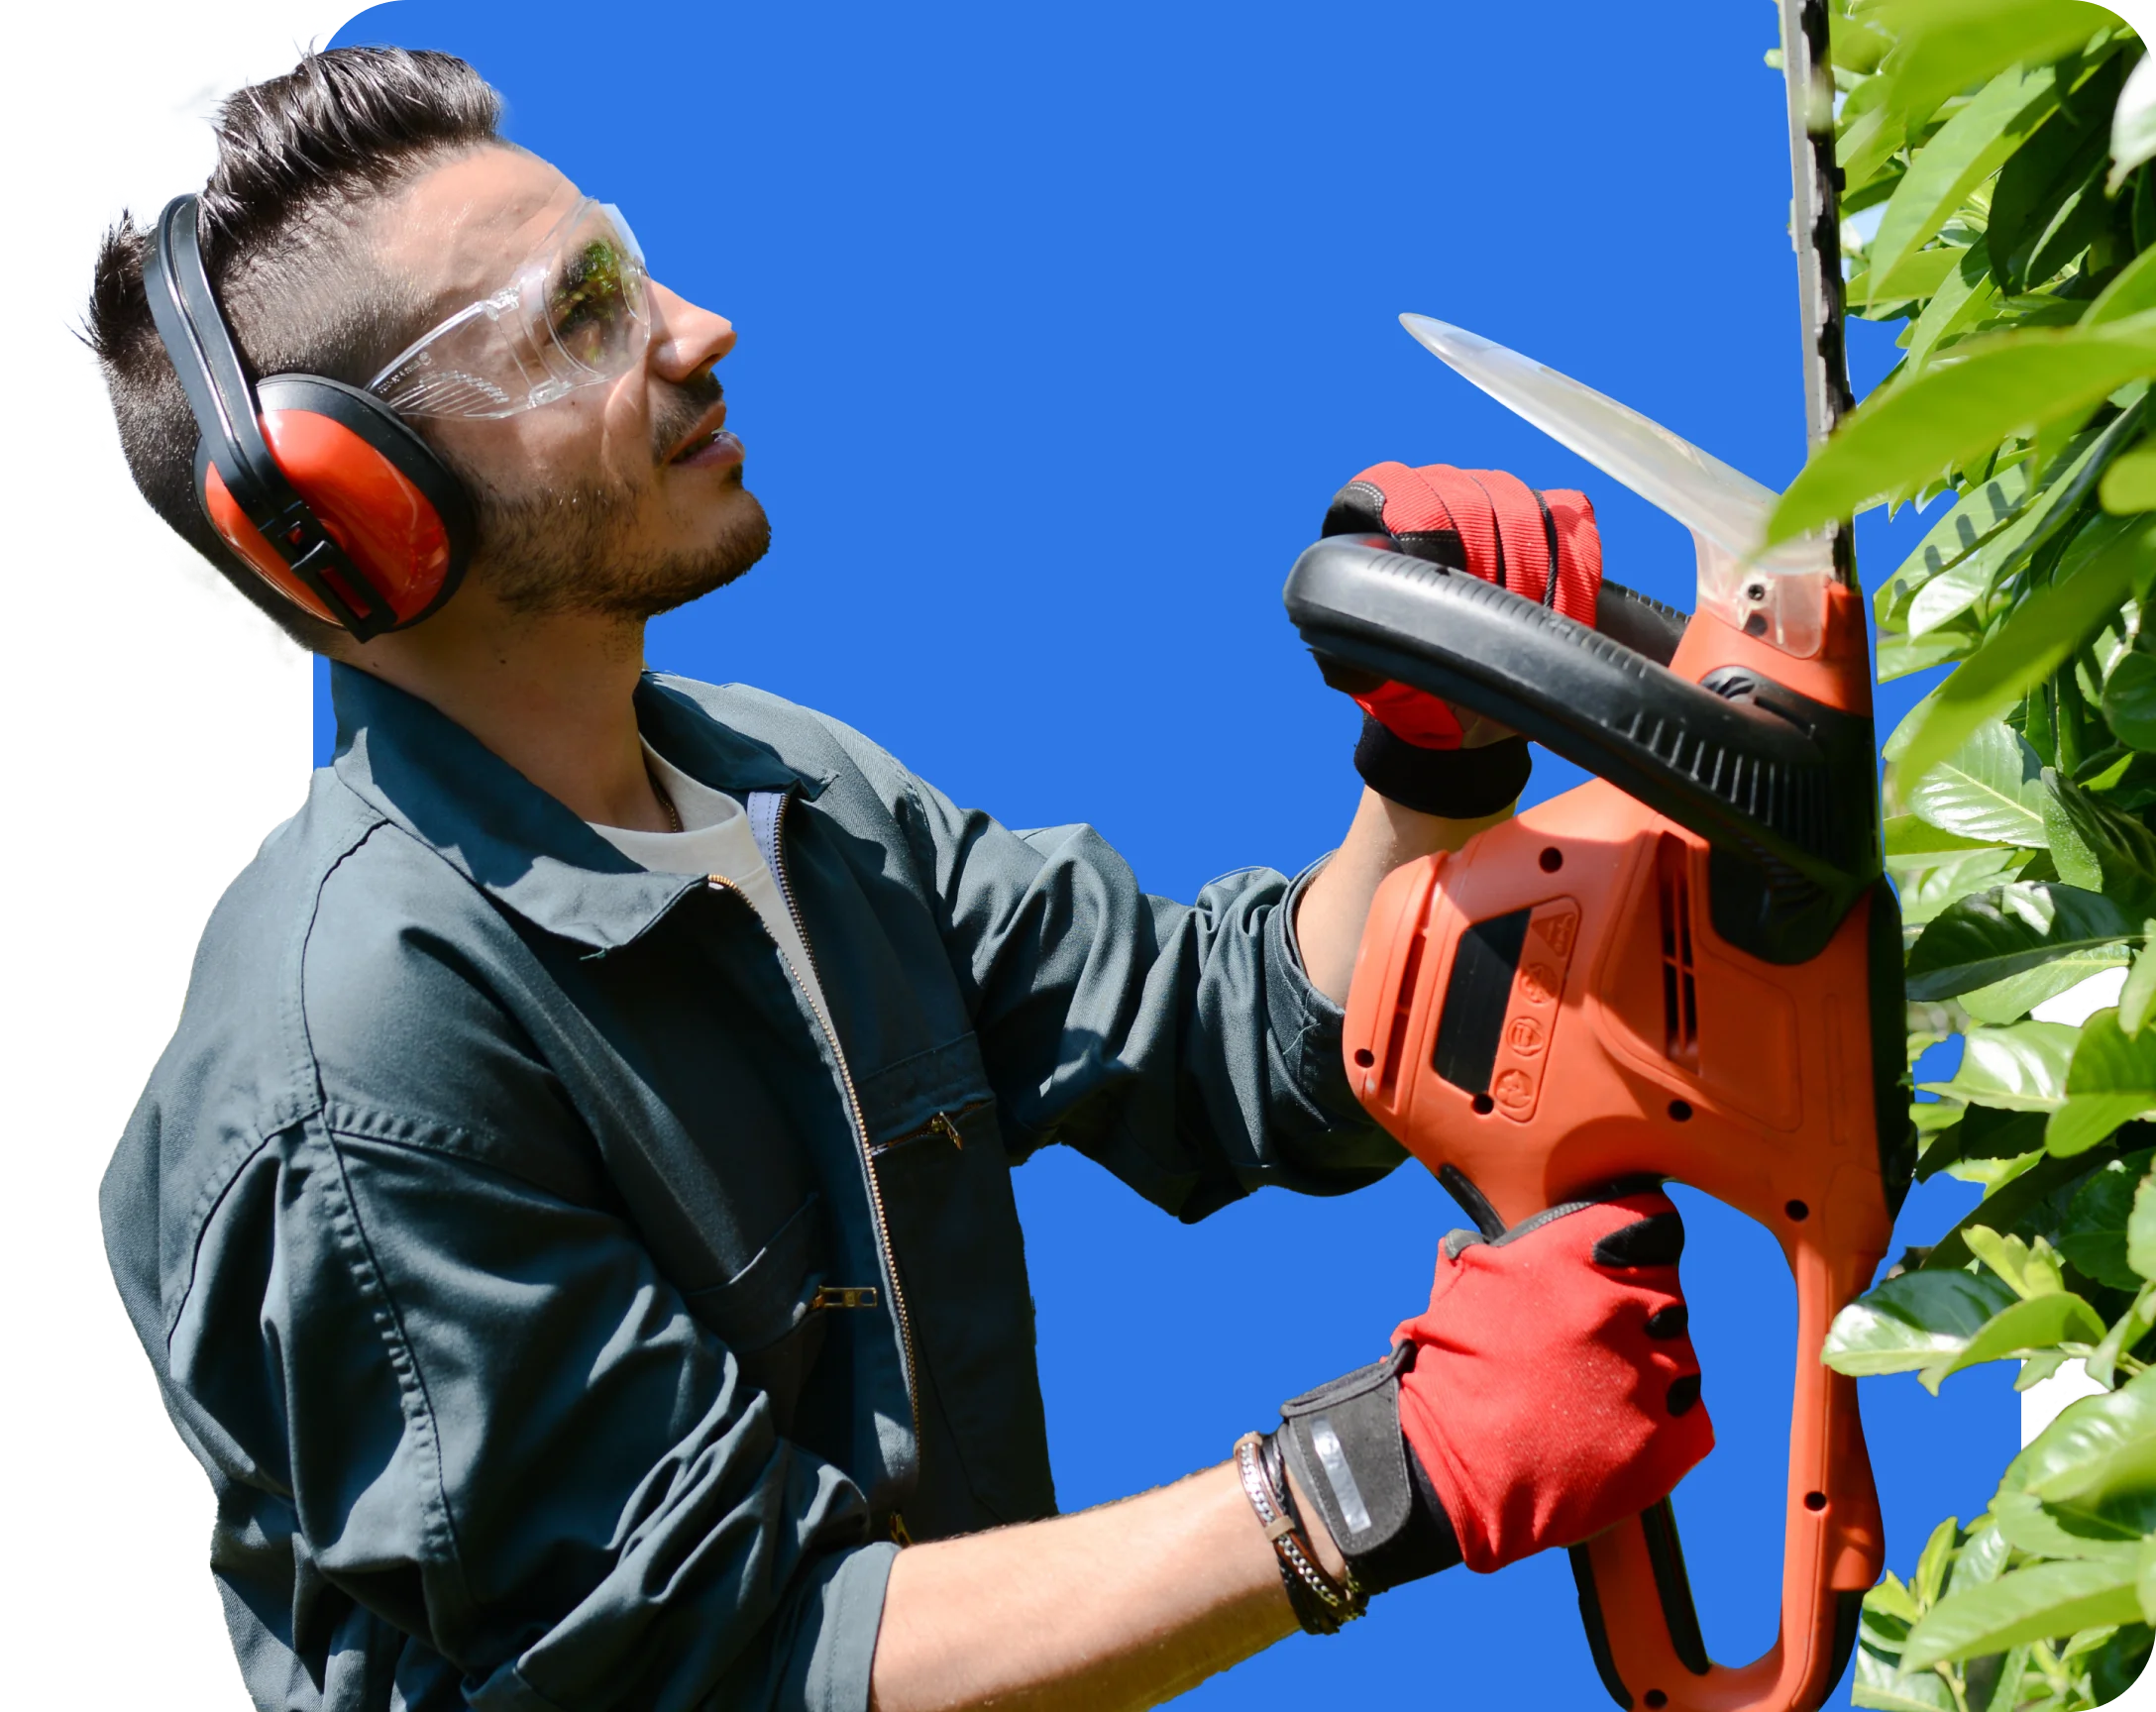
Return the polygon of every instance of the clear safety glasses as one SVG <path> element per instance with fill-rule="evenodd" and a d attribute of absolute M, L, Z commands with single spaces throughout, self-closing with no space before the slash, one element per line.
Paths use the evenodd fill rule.
<path fill-rule="evenodd" d="M 403 416 L 505 418 L 623 374 L 641 360 L 650 336 L 648 276 L 642 252 L 617 208 L 585 198 L 543 238 L 507 287 L 451 315 L 388 364 L 367 388 Z"/>

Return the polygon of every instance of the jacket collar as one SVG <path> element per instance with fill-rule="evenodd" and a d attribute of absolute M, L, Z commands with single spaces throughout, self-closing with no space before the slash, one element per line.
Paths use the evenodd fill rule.
<path fill-rule="evenodd" d="M 437 853 L 490 896 L 540 928 L 604 953 L 635 940 L 700 882 L 693 877 L 652 873 L 635 865 L 571 811 L 430 704 L 356 668 L 332 662 L 329 679 L 337 723 L 336 775 L 355 793 Z M 793 768 L 769 747 L 720 723 L 689 695 L 646 673 L 634 693 L 639 729 L 668 760 L 705 785 L 743 799 L 757 792 L 798 792 L 812 799 L 825 782 Z"/>

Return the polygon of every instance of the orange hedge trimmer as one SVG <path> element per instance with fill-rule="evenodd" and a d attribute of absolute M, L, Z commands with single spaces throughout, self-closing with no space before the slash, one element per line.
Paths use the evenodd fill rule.
<path fill-rule="evenodd" d="M 1732 1668 L 1707 1658 L 1669 1504 L 1572 1549 L 1582 1613 L 1602 1679 L 1620 1705 L 1704 1712 L 1816 1708 L 1847 1664 L 1862 1595 L 1880 1576 L 1885 1543 L 1852 1383 L 1817 1359 L 1832 1316 L 1871 1281 L 1909 1179 L 1898 909 L 1882 876 L 1869 649 L 1846 530 L 1760 553 L 1774 493 L 1636 413 L 1515 353 L 1434 320 L 1405 316 L 1410 333 L 1470 380 L 1691 528 L 1698 548 L 1698 603 L 1689 618 L 1605 582 L 1592 629 L 1490 583 L 1391 551 L 1382 537 L 1335 536 L 1306 551 L 1286 587 L 1289 611 L 1313 650 L 1348 667 L 1424 690 L 1530 736 L 1598 776 L 1591 782 L 1388 879 L 1370 912 L 1347 1016 L 1348 1069 L 1363 1103 L 1492 1231 L 1610 1181 L 1652 1173 L 1697 1186 L 1774 1230 L 1795 1275 L 1799 1309 L 1779 1640 L 1763 1658 Z M 1812 440 L 1822 440 L 1846 405 L 1824 0 L 1783 0 Z"/>

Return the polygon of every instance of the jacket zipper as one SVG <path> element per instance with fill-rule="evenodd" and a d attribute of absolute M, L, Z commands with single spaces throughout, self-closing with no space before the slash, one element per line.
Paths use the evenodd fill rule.
<path fill-rule="evenodd" d="M 848 1104 L 858 1149 L 868 1186 L 877 1235 L 891 1287 L 892 1300 L 901 1335 L 909 1406 L 917 1457 L 922 1440 L 916 1385 L 917 1360 L 909 1308 L 904 1294 L 879 1180 L 869 1146 L 865 1120 L 847 1060 L 833 1025 L 825 1021 L 821 1007 L 811 1005 L 837 1065 Z M 783 805 L 771 831 L 776 881 L 820 991 L 822 987 L 820 971 L 791 885 L 784 846 Z"/>

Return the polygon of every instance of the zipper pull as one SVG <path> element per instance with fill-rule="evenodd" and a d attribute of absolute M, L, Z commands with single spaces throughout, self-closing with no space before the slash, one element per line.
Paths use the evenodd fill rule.
<path fill-rule="evenodd" d="M 948 1140 L 955 1147 L 962 1150 L 964 1145 L 962 1134 L 955 1124 L 945 1113 L 938 1111 L 930 1120 L 928 1127 Z"/>
<path fill-rule="evenodd" d="M 879 1302 L 878 1287 L 843 1287 L 819 1286 L 809 1305 L 811 1310 L 846 1309 L 875 1309 Z"/>

